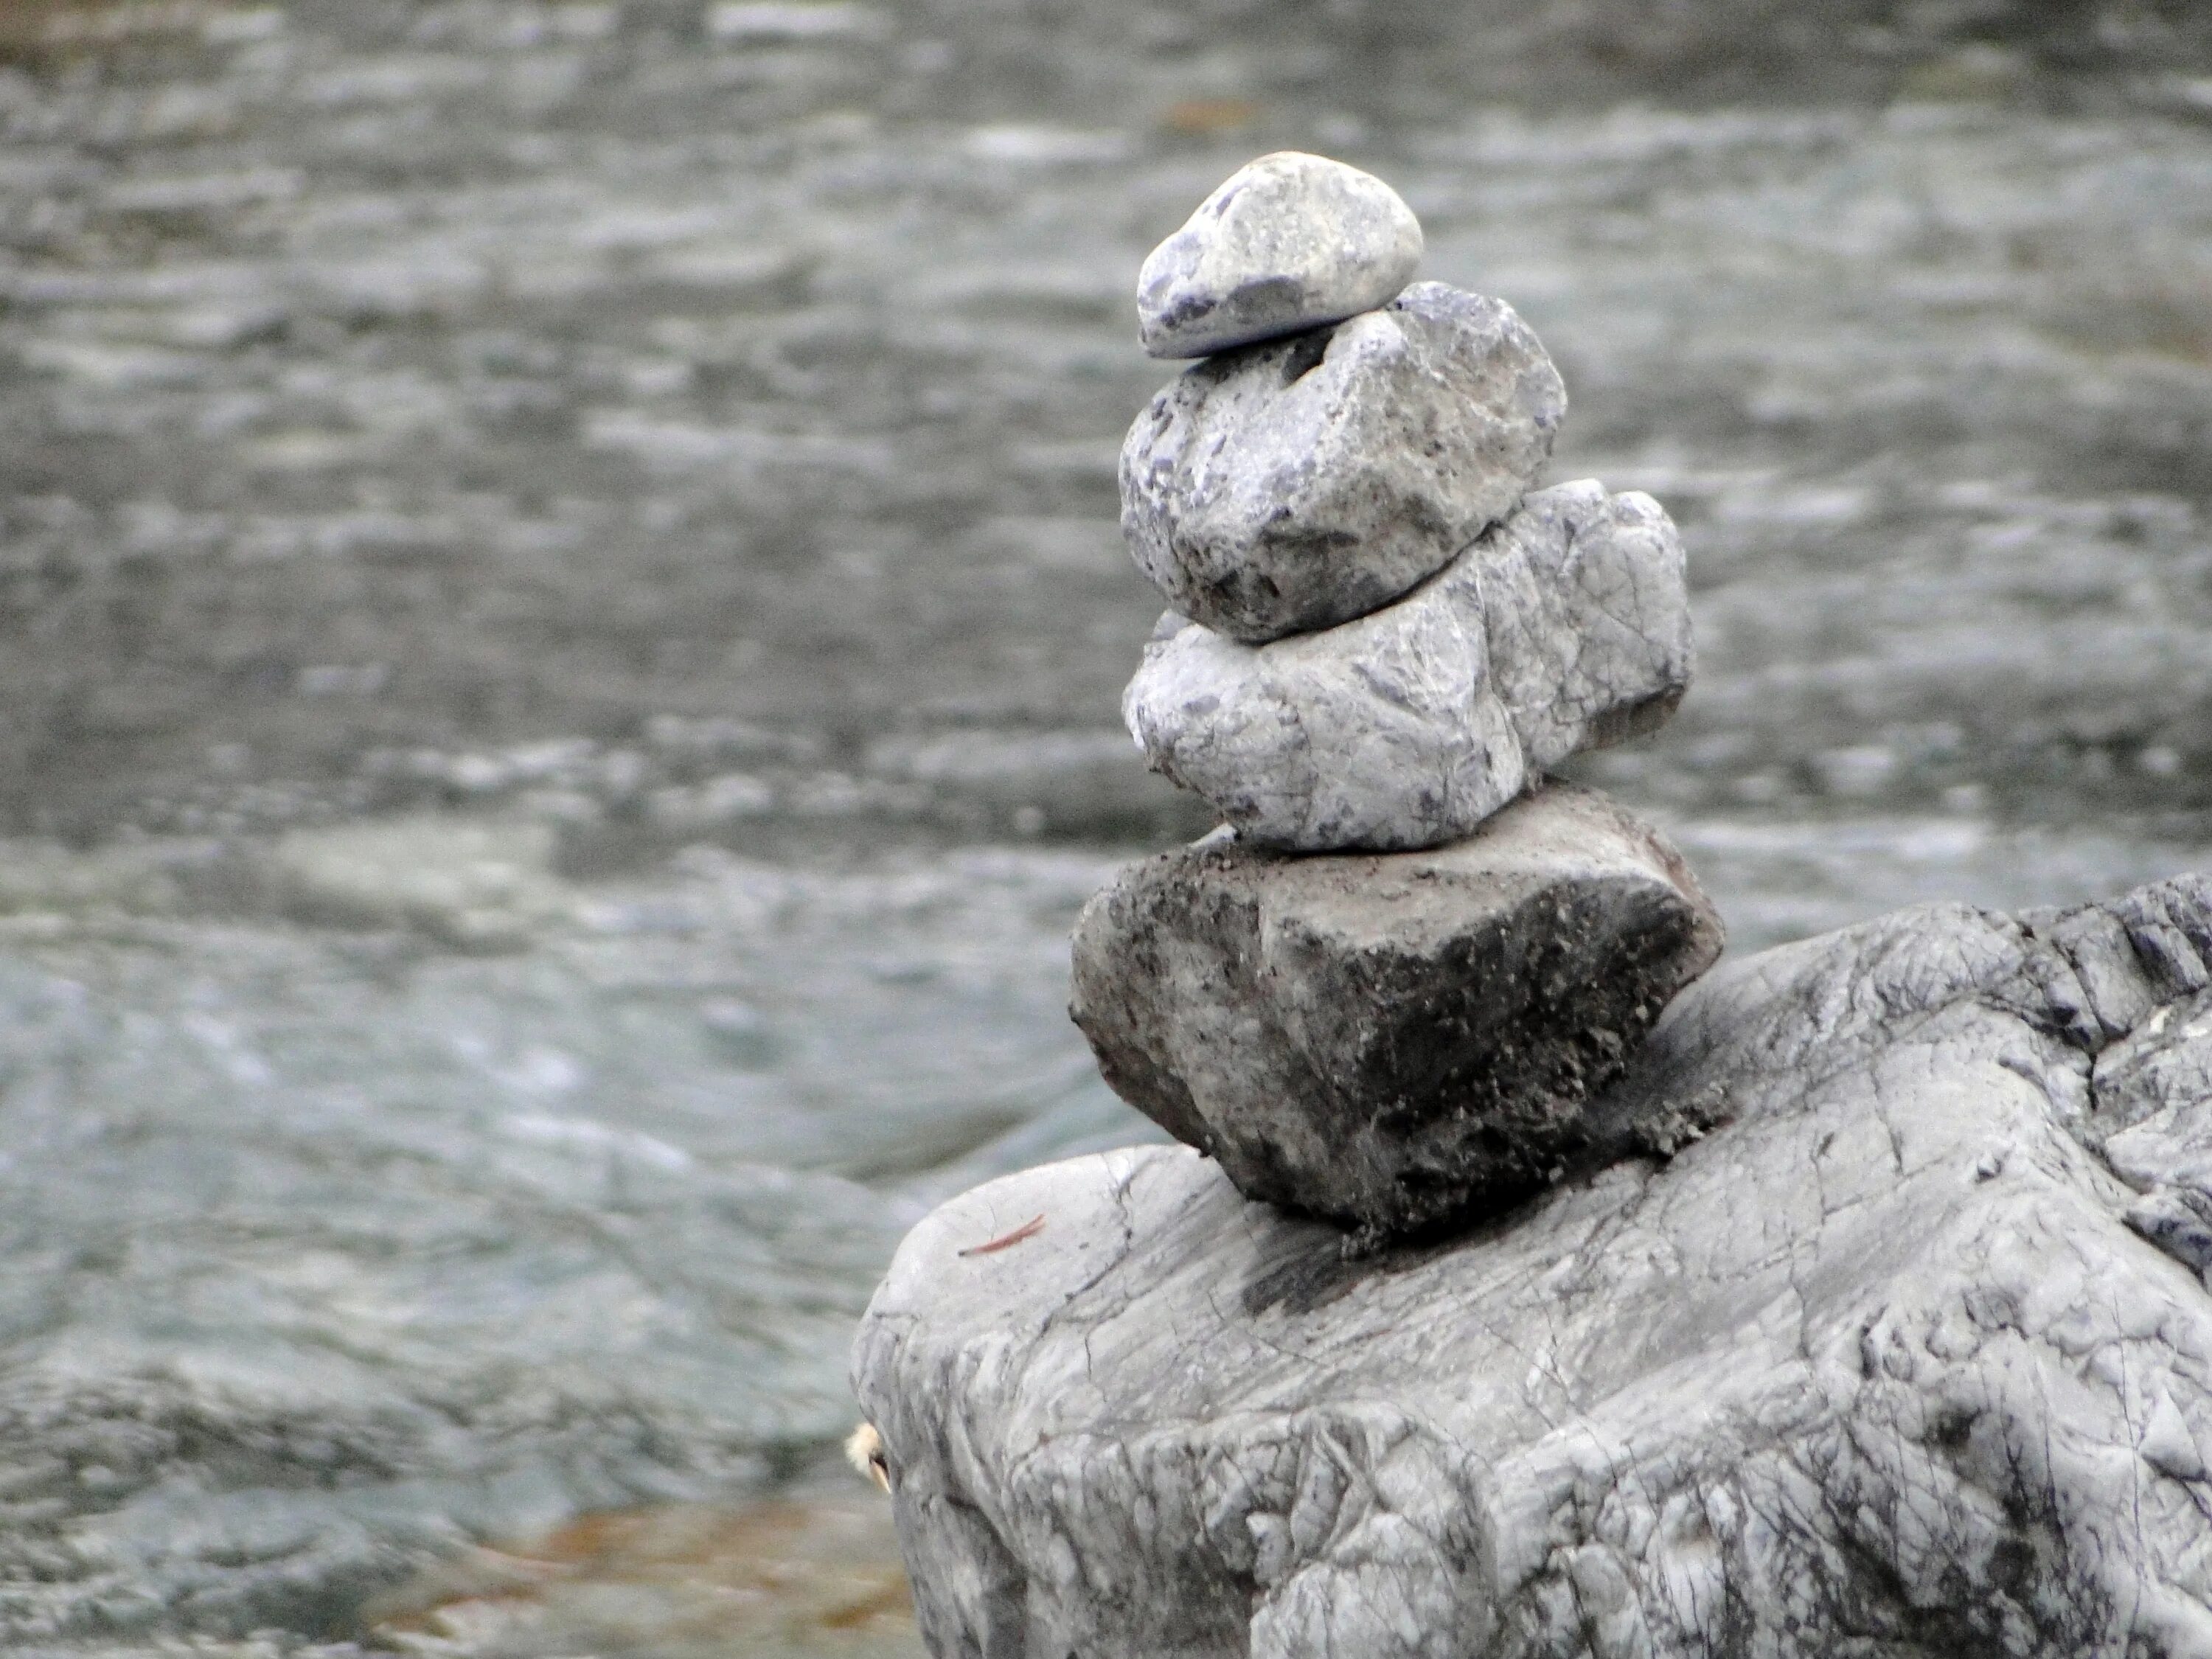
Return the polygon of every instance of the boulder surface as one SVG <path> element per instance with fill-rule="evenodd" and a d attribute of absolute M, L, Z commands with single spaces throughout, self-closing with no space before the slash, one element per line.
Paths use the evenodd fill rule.
<path fill-rule="evenodd" d="M 1218 632 L 1251 643 L 1328 627 L 1388 605 L 1434 572 L 1520 501 L 1547 461 L 1567 401 L 1560 379 L 1532 330 L 1504 301 L 1425 282 L 1341 325 L 1224 355 L 1190 369 L 1156 395 L 1127 433 L 1120 462 L 1123 532 L 1138 564 L 1178 611 Z"/>
<path fill-rule="evenodd" d="M 1085 908 L 1074 936 L 1073 1015 L 1091 1042 L 1109 1085 L 1179 1139 L 1211 1154 L 1246 1196 L 1359 1226 L 1370 1238 L 1417 1231 L 1507 1206 L 1588 1148 L 1587 1100 L 1617 1073 L 1667 1001 L 1719 956 L 1723 925 L 1685 866 L 1660 835 L 1595 792 L 1558 784 L 1515 803 L 1466 840 L 1419 854 L 1284 857 L 1215 839 L 1132 864 Z"/>
<path fill-rule="evenodd" d="M 1150 356 L 1169 358 L 1196 357 L 1339 320 L 1381 305 L 1410 282 L 1423 252 L 1422 229 L 1412 210 L 1388 185 L 1364 172 L 1322 156 L 1289 151 L 1266 155 L 1245 166 L 1213 191 L 1181 228 L 1154 249 L 1140 269 L 1138 288 L 1140 342 Z"/>
<path fill-rule="evenodd" d="M 1204 797 L 1249 842 L 1301 851 L 1415 849 L 1462 837 L 1516 796 L 1531 777 L 1574 752 L 1623 740 L 1662 725 L 1686 694 L 1694 660 L 1680 538 L 1652 498 L 1583 481 L 1535 493 L 1509 519 L 1403 600 L 1349 623 L 1255 647 L 1170 613 L 1124 696 L 1124 715 L 1153 769 Z"/>
<path fill-rule="evenodd" d="M 1724 964 L 1680 996 L 1608 1102 L 1646 1124 L 1655 1102 L 1714 1128 L 1667 1161 L 1635 1156 L 1572 1175 L 1508 1220 L 1448 1244 L 1348 1261 L 1335 1231 L 1244 1201 L 1213 1163 L 1178 1146 L 1102 1154 L 994 1181 L 934 1212 L 903 1243 L 857 1340 L 854 1384 L 884 1438 L 924 1635 L 941 1659 L 1080 1653 L 1085 1658 L 1686 1659 L 1706 1656 L 2107 1659 L 2212 1652 L 2212 1297 L 2197 1270 L 2127 1220 L 2147 1182 L 2201 1194 L 2212 1130 L 2203 1000 L 2212 986 L 2212 884 L 2187 877 L 2084 910 L 2015 918 L 1934 906 Z M 2095 1151 L 2156 1121 L 2170 1151 L 2141 1171 Z"/>

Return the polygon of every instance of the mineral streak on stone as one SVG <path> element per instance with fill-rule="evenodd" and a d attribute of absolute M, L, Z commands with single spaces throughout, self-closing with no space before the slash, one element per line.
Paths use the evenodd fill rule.
<path fill-rule="evenodd" d="M 1340 623 L 1389 605 L 1437 569 L 1519 501 L 1545 464 L 1566 406 L 1563 384 L 1534 334 L 1504 302 L 1429 282 L 1340 325 L 1226 355 L 1190 369 L 1158 394 L 1129 429 L 1121 457 L 1122 528 L 1137 564 L 1180 611 L 1214 630 L 1253 644 Z"/>
<path fill-rule="evenodd" d="M 2202 1195 L 2212 1126 L 2203 1000 L 2212 981 L 2212 885 L 2188 877 L 2082 911 L 2013 920 L 1957 906 L 1929 907 L 1723 965 L 1677 998 L 1613 1097 L 1640 1112 L 1656 1099 L 1717 1127 L 1667 1162 L 1632 1158 L 1562 1182 L 1510 1221 L 1443 1247 L 1347 1261 L 1334 1231 L 1243 1200 L 1214 1164 L 1172 1146 L 1097 1155 L 995 1181 L 935 1212 L 903 1243 L 858 1339 L 854 1383 L 884 1441 L 923 1630 L 938 1655 L 1420 1659 L 1982 1655 L 2077 1659 L 2212 1653 L 2212 1300 L 2185 1250 L 2172 1255 L 2126 1218 L 2145 1181 Z M 1041 1212 L 1049 1224 L 1017 1252 L 963 1261 L 957 1252 Z M 2143 1170 L 2108 1158 L 2122 1137 L 2154 1122 L 2170 1150 Z"/>
<path fill-rule="evenodd" d="M 1389 185 L 1364 172 L 1321 156 L 1285 150 L 1262 157 L 1239 170 L 1207 198 L 1185 224 L 1147 256 L 1139 276 L 1139 338 L 1147 353 L 1159 358 L 1195 357 L 1334 322 L 1382 305 L 1411 280 L 1423 251 L 1423 234 L 1414 214 Z"/>
<path fill-rule="evenodd" d="M 1124 697 L 1124 716 L 1154 769 L 1203 796 L 1247 841 L 1285 850 L 1406 849 L 1462 837 L 1516 796 L 1530 776 L 1577 750 L 1613 744 L 1660 725 L 1686 692 L 1694 664 L 1681 547 L 1674 526 L 1655 501 L 1636 491 L 1611 495 L 1588 480 L 1534 494 L 1519 511 L 1404 600 L 1346 624 L 1253 647 L 1173 615 L 1164 618 Z"/>
<path fill-rule="evenodd" d="M 1178 1138 L 1213 1155 L 1246 1196 L 1360 1226 L 1370 1238 L 1431 1227 L 1510 1205 L 1586 1147 L 1584 1102 L 1617 1073 L 1666 1001 L 1719 956 L 1723 928 L 1693 878 L 1663 838 L 1597 793 L 1562 784 L 1515 803 L 1467 840 L 1421 854 L 1286 858 L 1212 840 L 1133 864 L 1086 907 L 1075 933 L 1073 1014 L 1097 1050 L 1107 1082 Z"/>

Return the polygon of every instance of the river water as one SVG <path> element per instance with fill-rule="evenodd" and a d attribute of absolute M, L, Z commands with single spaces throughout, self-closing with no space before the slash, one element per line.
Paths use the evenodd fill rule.
<path fill-rule="evenodd" d="M 1133 345 L 1135 264 L 1222 175 L 1267 148 L 1320 148 L 1383 173 L 1424 217 L 1430 275 L 1509 297 L 1548 342 L 1575 400 L 1553 474 L 1652 489 L 1689 544 L 1703 678 L 1665 733 L 1577 769 L 1670 827 L 1748 949 L 1931 896 L 2017 906 L 2090 896 L 2206 861 L 2212 836 L 2212 70 L 2184 8 L 1851 7 L 1851 30 L 1792 35 L 1786 6 L 1715 7 L 1737 34 L 1595 9 L 777 3 L 155 0 L 0 7 L 0 1646 L 51 1653 L 917 1654 L 882 1502 L 838 1463 L 848 1330 L 902 1230 L 939 1198 L 1000 1170 L 1147 1133 L 1101 1085 L 1064 1013 L 1066 929 L 1116 861 L 1206 826 L 1136 763 L 1115 706 L 1157 607 L 1118 546 L 1113 465 L 1121 432 L 1164 374 Z"/>

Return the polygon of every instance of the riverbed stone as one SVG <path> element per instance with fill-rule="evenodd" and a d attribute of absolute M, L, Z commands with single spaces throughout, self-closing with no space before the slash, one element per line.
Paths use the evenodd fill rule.
<path fill-rule="evenodd" d="M 1246 1195 L 1388 1236 L 1495 1211 L 1522 1196 L 1585 1147 L 1584 1103 L 1617 1073 L 1668 999 L 1712 964 L 1723 947 L 1723 924 L 1678 854 L 1658 832 L 1595 792 L 1558 784 L 1519 800 L 1465 840 L 1429 852 L 1288 858 L 1218 838 L 1132 864 L 1085 909 L 1074 934 L 1073 1015 L 1090 1039 L 1110 1086 L 1181 1139 L 1211 1153 Z"/>
<path fill-rule="evenodd" d="M 1216 189 L 1177 231 L 1155 248 L 1140 268 L 1137 291 L 1140 343 L 1152 356 L 1167 358 L 1199 357 L 1342 319 L 1383 304 L 1411 281 L 1423 252 L 1423 235 L 1416 216 L 1392 188 L 1372 175 L 1330 158 L 1283 150 L 1250 162 Z"/>
<path fill-rule="evenodd" d="M 1338 325 L 1217 357 L 1187 372 L 1158 393 L 1130 428 L 1121 457 L 1122 528 L 1138 565 L 1180 612 L 1235 639 L 1255 643 L 1328 627 L 1389 605 L 1437 569 L 1521 500 L 1547 460 L 1566 403 L 1563 383 L 1534 332 L 1504 301 L 1424 282 L 1383 306 Z"/>
<path fill-rule="evenodd" d="M 1637 737 L 1662 725 L 1687 691 L 1694 659 L 1680 538 L 1662 507 L 1639 491 L 1610 495 L 1591 480 L 1540 491 L 1437 575 L 1397 604 L 1326 630 L 1251 647 L 1171 613 L 1163 619 L 1124 697 L 1124 717 L 1154 769 L 1204 797 L 1248 842 L 1299 851 L 1413 849 L 1463 837 L 1567 755 Z"/>
<path fill-rule="evenodd" d="M 1670 1103 L 1709 1127 L 1669 1157 L 1634 1154 L 1573 1171 L 1510 1217 L 1451 1242 L 1348 1259 L 1335 1231 L 1244 1200 L 1218 1165 L 1182 1146 L 1105 1152 L 994 1181 L 935 1211 L 902 1243 L 859 1333 L 854 1382 L 884 1445 L 922 1632 L 938 1654 L 1401 1659 L 1984 1655 L 2076 1659 L 2212 1651 L 2203 1563 L 2212 1557 L 2212 1298 L 2191 1262 L 2130 1226 L 2136 1187 L 2100 1157 L 2084 1126 L 2162 1098 L 2175 1127 L 2212 1121 L 2212 1097 L 2155 1084 L 2204 1066 L 2199 1012 L 2183 1010 L 2113 1063 L 2114 1101 L 2103 1101 L 2101 1054 L 2130 1036 L 2081 1013 L 2174 1002 L 2212 957 L 2212 884 L 2189 877 L 2069 916 L 2015 920 L 1959 905 L 1927 906 L 1723 964 L 1681 994 L 1607 1101 Z M 973 1247 L 1035 1222 L 1023 1243 L 987 1255 Z"/>

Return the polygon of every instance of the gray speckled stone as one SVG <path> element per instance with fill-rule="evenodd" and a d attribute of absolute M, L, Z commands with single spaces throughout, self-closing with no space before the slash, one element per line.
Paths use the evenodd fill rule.
<path fill-rule="evenodd" d="M 2212 958 L 2212 890 L 2195 877 L 2031 926 L 1960 906 L 1930 906 L 1722 965 L 1675 1000 L 1616 1092 L 1718 1123 L 1666 1161 L 1636 1157 L 1570 1177 L 1508 1220 L 1450 1243 L 1347 1261 L 1336 1231 L 1243 1200 L 1216 1166 L 1185 1148 L 1150 1147 L 1078 1159 L 995 1181 L 940 1207 L 902 1243 L 858 1336 L 854 1385 L 884 1443 L 923 1633 L 937 1655 L 1203 1659 L 1707 1659 L 1720 1653 L 1780 1659 L 2106 1659 L 2212 1652 L 2212 1297 L 2192 1267 L 2130 1229 L 2130 1191 L 2081 1133 L 2104 1110 L 2101 1053 L 2162 1005 L 2199 994 Z M 2158 1091 L 2143 1079 L 2204 1069 L 2198 1013 L 2183 1010 L 2112 1064 L 2136 1110 Z M 2202 1139 L 2212 1099 L 2173 1092 L 2172 1128 Z M 1030 1237 L 1001 1252 L 961 1254 L 1037 1218 Z"/>
<path fill-rule="evenodd" d="M 1181 228 L 1154 249 L 1140 269 L 1137 292 L 1140 343 L 1156 358 L 1195 357 L 1334 322 L 1382 305 L 1411 280 L 1424 250 L 1421 228 L 1411 210 L 1388 185 L 1364 172 L 1321 156 L 1286 150 L 1261 157 L 1238 171 L 1211 194 Z"/>
<path fill-rule="evenodd" d="M 1504 302 L 1427 282 L 1338 326 L 1226 355 L 1191 369 L 1158 393 L 1130 428 L 1121 454 L 1122 527 L 1134 559 L 1178 611 L 1214 630 L 1251 643 L 1324 628 L 1389 605 L 1435 571 L 1518 502 L 1546 462 L 1566 405 L 1563 384 L 1534 333 Z"/>
<path fill-rule="evenodd" d="M 1687 690 L 1693 659 L 1680 541 L 1667 515 L 1649 496 L 1583 482 L 1544 490 L 1413 594 L 1382 610 L 1322 632 L 1250 647 L 1173 616 L 1164 619 L 1124 698 L 1124 715 L 1154 769 L 1206 798 L 1246 839 L 1266 847 L 1306 851 L 1413 849 L 1462 837 L 1519 793 L 1530 776 L 1571 754 L 1656 728 Z"/>
<path fill-rule="evenodd" d="M 1212 1154 L 1245 1195 L 1358 1226 L 1370 1237 L 1426 1229 L 1510 1205 L 1585 1148 L 1584 1103 L 1619 1072 L 1662 1007 L 1719 956 L 1723 927 L 1690 872 L 1660 835 L 1595 793 L 1561 784 L 1517 801 L 1466 840 L 1426 852 L 1290 858 L 1213 840 L 1133 864 L 1086 907 L 1074 934 L 1073 1014 L 1092 1043 L 1109 1085 L 1179 1138 Z"/>

